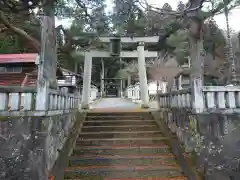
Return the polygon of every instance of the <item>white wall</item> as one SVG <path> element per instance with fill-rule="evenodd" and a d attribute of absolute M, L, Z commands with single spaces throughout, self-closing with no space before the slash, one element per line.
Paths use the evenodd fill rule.
<path fill-rule="evenodd" d="M 165 93 L 167 89 L 166 90 L 167 86 L 167 82 L 162 82 L 164 81 L 159 82 L 159 86 L 157 88 L 157 83 L 155 80 L 154 82 L 150 82 L 148 85 L 149 93 L 149 95 L 156 95 L 158 90 L 164 93 Z"/>

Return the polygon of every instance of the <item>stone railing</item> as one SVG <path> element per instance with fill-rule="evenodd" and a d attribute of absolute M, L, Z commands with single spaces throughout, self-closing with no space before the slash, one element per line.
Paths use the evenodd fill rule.
<path fill-rule="evenodd" d="M 13 87 L 0 87 L 0 100 L 1 102 L 0 107 L 0 111 L 1 115 L 8 115 L 7 112 L 12 111 L 28 110 L 33 110 L 34 103 L 33 102 L 36 95 L 36 88 L 31 88 Z M 25 99 L 24 97 L 25 95 Z"/>
<path fill-rule="evenodd" d="M 140 90 L 139 85 L 130 85 L 132 86 L 128 86 L 125 91 L 125 96 L 129 99 L 130 99 L 134 101 L 135 100 L 140 100 Z"/>
<path fill-rule="evenodd" d="M 240 87 L 228 86 L 204 86 L 202 87 L 203 95 L 203 99 L 204 103 L 202 108 L 205 113 L 213 112 L 218 113 L 229 113 L 240 112 Z M 160 108 L 178 107 L 179 108 L 190 108 L 192 107 L 191 102 L 191 94 L 190 89 L 184 89 L 177 91 L 168 93 L 160 94 L 159 95 L 159 104 Z"/>
<path fill-rule="evenodd" d="M 80 103 L 80 93 L 79 96 L 75 96 L 74 94 L 67 94 L 59 92 L 59 91 L 52 90 L 50 91 L 49 92 L 49 105 L 48 110 L 51 111 L 57 111 L 56 114 L 58 113 L 63 114 L 61 113 L 66 113 L 70 110 L 78 108 L 78 107 Z"/>
<path fill-rule="evenodd" d="M 80 96 L 75 96 L 72 94 L 66 94 L 60 91 L 50 90 L 49 89 L 48 100 L 48 108 L 44 111 L 36 111 L 36 96 L 37 90 L 36 88 L 8 87 L 0 87 L 0 102 L 1 100 L 0 109 L 0 115 L 3 116 L 33 116 L 54 115 L 66 113 L 73 109 L 78 108 L 78 104 L 80 104 Z"/>
<path fill-rule="evenodd" d="M 202 89 L 204 93 L 204 98 L 205 104 L 204 108 L 209 112 L 213 112 L 215 111 L 219 112 L 226 113 L 240 112 L 240 86 L 204 86 Z"/>
<path fill-rule="evenodd" d="M 186 108 L 191 108 L 191 99 L 190 89 L 184 89 L 186 90 L 182 90 L 169 93 L 159 94 L 159 104 L 160 108 L 169 108 L 173 107 Z"/>
<path fill-rule="evenodd" d="M 36 98 L 37 92 L 36 88 L 16 87 L 0 87 L 0 163 L 5 165 L 0 167 L 0 179 L 10 179 L 15 177 L 20 178 L 26 178 L 39 180 L 42 179 L 47 179 L 48 174 L 44 168 L 47 164 L 48 171 L 50 171 L 58 157 L 60 152 L 63 147 L 76 120 L 76 115 L 80 102 L 80 93 L 79 96 L 64 93 L 54 90 L 48 90 L 47 106 L 47 110 L 36 110 L 37 103 Z"/>
<path fill-rule="evenodd" d="M 186 154 L 190 153 L 195 156 L 196 164 L 197 166 L 202 168 L 203 173 L 208 179 L 215 180 L 221 179 L 220 177 L 227 179 L 231 177 L 239 177 L 239 165 L 238 167 L 240 156 L 238 150 L 240 148 L 239 144 L 240 140 L 240 125 L 239 121 L 240 99 L 240 87 L 236 86 L 205 86 L 201 87 L 203 103 L 202 110 L 198 113 L 194 110 L 195 106 L 193 105 L 199 102 L 192 102 L 192 95 L 190 89 L 167 93 L 159 94 L 158 100 L 159 104 L 159 115 L 161 118 L 167 125 L 171 132 L 176 134 L 179 141 L 183 144 Z"/>
<path fill-rule="evenodd" d="M 140 100 L 141 99 L 140 95 L 141 93 L 140 89 L 140 85 L 137 83 L 138 84 L 128 86 L 125 91 L 124 94 L 125 97 L 134 101 Z M 157 96 L 158 92 L 155 87 L 152 87 L 152 84 L 150 84 L 148 85 L 149 91 L 148 89 L 149 99 L 151 101 L 155 101 L 157 100 Z"/>

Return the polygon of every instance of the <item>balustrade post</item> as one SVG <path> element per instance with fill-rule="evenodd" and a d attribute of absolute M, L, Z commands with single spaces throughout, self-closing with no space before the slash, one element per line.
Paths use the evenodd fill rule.
<path fill-rule="evenodd" d="M 182 88 L 182 75 L 181 73 L 178 79 L 178 90 L 181 90 Z"/>

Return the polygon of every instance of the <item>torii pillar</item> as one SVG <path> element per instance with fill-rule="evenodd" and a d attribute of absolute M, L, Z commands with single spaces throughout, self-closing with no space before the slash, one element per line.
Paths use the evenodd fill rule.
<path fill-rule="evenodd" d="M 82 103 L 81 108 L 84 109 L 89 109 L 89 103 L 91 88 L 91 81 L 92 65 L 92 55 L 90 51 L 86 51 L 85 54 L 84 65 L 84 69 L 83 84 L 82 101 Z"/>
<path fill-rule="evenodd" d="M 140 93 L 142 104 L 142 108 L 149 108 L 149 100 L 148 87 L 147 80 L 146 69 L 145 60 L 145 56 L 144 51 L 145 53 L 144 46 L 144 42 L 138 42 L 137 52 L 138 56 L 138 69 L 139 73 L 140 89 Z"/>

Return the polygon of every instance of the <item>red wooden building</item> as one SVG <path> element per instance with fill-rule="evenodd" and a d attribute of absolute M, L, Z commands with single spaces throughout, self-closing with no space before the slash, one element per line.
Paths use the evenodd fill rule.
<path fill-rule="evenodd" d="M 28 53 L 26 54 L 0 54 L 0 86 L 36 86 L 37 76 L 37 68 L 36 61 L 38 57 L 38 53 Z M 57 77 L 60 78 L 64 78 L 62 73 L 60 69 L 58 69 L 57 72 Z"/>
<path fill-rule="evenodd" d="M 3 86 L 22 86 L 20 85 L 29 86 L 34 86 L 36 85 L 37 75 L 37 66 L 35 63 L 38 55 L 37 53 L 35 54 L 0 54 L 0 85 Z"/>

